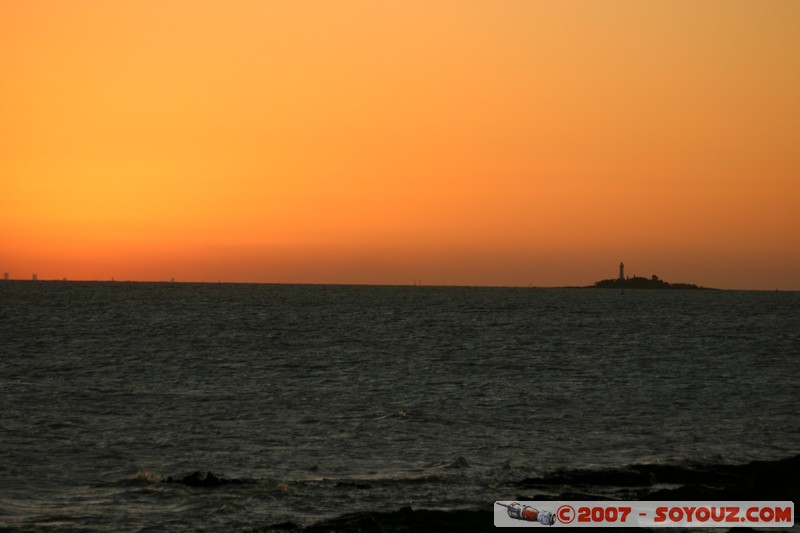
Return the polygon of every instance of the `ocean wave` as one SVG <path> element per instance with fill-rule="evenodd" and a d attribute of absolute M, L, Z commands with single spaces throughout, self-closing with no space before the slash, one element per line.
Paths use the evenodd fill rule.
<path fill-rule="evenodd" d="M 431 532 L 456 532 L 473 533 L 495 531 L 492 511 L 471 509 L 448 511 L 420 509 L 414 510 L 407 506 L 395 511 L 375 511 L 356 513 L 350 513 L 303 528 L 292 522 L 287 522 L 253 529 L 254 533 L 301 531 L 308 533 L 337 532 L 377 532 L 400 531 Z"/>
<path fill-rule="evenodd" d="M 157 481 L 164 481 L 164 477 L 159 473 L 147 470 L 139 470 L 127 478 L 133 481 L 137 480 L 150 481 L 150 482 Z"/>

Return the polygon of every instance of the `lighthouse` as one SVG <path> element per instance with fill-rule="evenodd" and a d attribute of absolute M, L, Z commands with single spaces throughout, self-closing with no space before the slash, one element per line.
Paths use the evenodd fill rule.
<path fill-rule="evenodd" d="M 619 266 L 619 280 L 624 280 L 624 264 L 622 261 Z"/>

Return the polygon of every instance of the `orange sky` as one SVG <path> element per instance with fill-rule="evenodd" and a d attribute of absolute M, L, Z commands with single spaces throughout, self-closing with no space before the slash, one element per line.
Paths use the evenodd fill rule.
<path fill-rule="evenodd" d="M 39 278 L 348 283 L 516 285 L 574 285 L 615 276 L 620 259 L 631 273 L 725 288 L 800 289 L 800 1 L 776 0 L 682 2 L 477 0 L 330 1 L 202 0 L 1 0 L 0 5 L 0 270 L 16 278 Z"/>

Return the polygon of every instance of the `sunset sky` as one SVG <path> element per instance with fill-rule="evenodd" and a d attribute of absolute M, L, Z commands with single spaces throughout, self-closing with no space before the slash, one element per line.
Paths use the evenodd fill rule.
<path fill-rule="evenodd" d="M 152 280 L 307 283 L 522 285 L 580 285 L 615 276 L 621 259 L 629 273 L 733 289 L 800 289 L 800 1 L 666 1 L 404 0 L 400 1 L 134 0 L 0 0 L 0 270 L 14 278 Z"/>

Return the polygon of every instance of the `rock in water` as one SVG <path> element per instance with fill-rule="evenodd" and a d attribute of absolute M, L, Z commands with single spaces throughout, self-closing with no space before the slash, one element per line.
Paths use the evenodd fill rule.
<path fill-rule="evenodd" d="M 216 487 L 228 484 L 240 484 L 245 482 L 239 479 L 226 479 L 218 477 L 211 472 L 207 472 L 204 476 L 200 471 L 195 471 L 195 472 L 180 479 L 175 479 L 172 477 L 167 478 L 166 483 L 177 483 L 195 487 Z"/>

